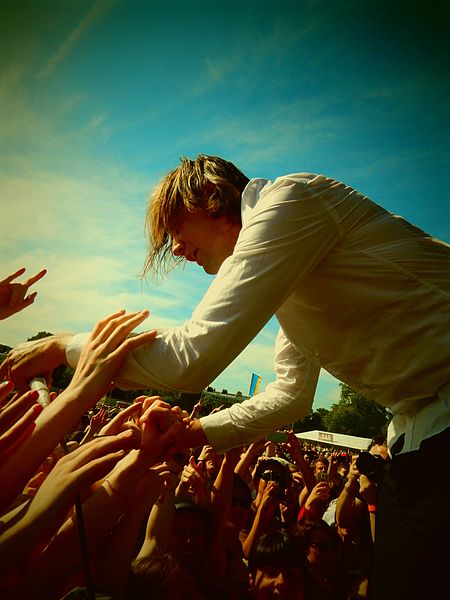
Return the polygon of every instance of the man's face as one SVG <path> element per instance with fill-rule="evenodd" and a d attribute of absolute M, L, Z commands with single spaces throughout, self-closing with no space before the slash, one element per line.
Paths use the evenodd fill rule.
<path fill-rule="evenodd" d="M 211 217 L 205 210 L 198 210 L 194 214 L 184 210 L 171 234 L 172 238 L 172 252 L 175 257 L 183 256 L 189 261 L 196 262 L 209 274 L 216 274 L 225 259 L 232 254 L 238 237 L 241 226 L 230 222 L 225 215 L 215 218 Z"/>
<path fill-rule="evenodd" d="M 325 463 L 320 461 L 317 461 L 315 465 L 315 472 L 316 476 L 318 473 L 326 473 L 327 471 L 327 467 Z"/>

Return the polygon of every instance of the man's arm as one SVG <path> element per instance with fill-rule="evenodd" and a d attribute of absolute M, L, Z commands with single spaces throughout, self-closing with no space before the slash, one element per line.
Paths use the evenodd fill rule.
<path fill-rule="evenodd" d="M 10 380 L 14 382 L 16 388 L 23 390 L 28 389 L 30 380 L 34 377 L 39 376 L 44 376 L 49 386 L 51 383 L 51 373 L 59 365 L 67 364 L 66 353 L 68 342 L 73 334 L 59 334 L 20 344 L 11 350 L 7 357 L 0 366 L 0 380 Z M 87 342 L 89 334 L 85 334 L 85 346 Z"/>
<path fill-rule="evenodd" d="M 222 453 L 231 448 L 259 440 L 268 433 L 299 419 L 310 413 L 319 374 L 321 368 L 309 358 L 300 353 L 289 341 L 280 328 L 275 348 L 276 352 L 275 363 L 276 381 L 268 385 L 265 391 L 241 403 L 236 404 L 215 414 L 209 415 L 200 419 L 200 423 L 209 442 L 217 452 Z"/>

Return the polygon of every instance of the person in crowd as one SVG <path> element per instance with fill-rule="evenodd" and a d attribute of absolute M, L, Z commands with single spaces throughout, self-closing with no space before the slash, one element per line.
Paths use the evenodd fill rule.
<path fill-rule="evenodd" d="M 286 521 L 286 491 L 290 485 L 291 474 L 287 463 L 278 458 L 261 456 L 254 473 L 254 484 L 257 494 L 251 508 L 253 517 L 249 530 L 242 535 L 244 555 L 248 558 L 252 547 L 263 533 L 286 526 L 288 528 L 292 523 Z"/>
<path fill-rule="evenodd" d="M 177 482 L 173 482 L 162 499 L 153 505 L 147 521 L 145 538 L 136 558 L 137 561 L 148 560 L 156 552 L 168 552 L 172 555 L 179 565 L 186 569 L 192 578 L 197 589 L 207 598 L 219 598 L 223 580 L 223 575 L 225 567 L 212 524 L 210 507 L 201 506 L 191 499 L 175 495 Z"/>
<path fill-rule="evenodd" d="M 249 487 L 241 478 L 238 474 L 233 473 L 231 493 L 231 497 L 228 510 L 225 516 L 225 521 L 222 540 L 225 553 L 226 553 L 226 570 L 224 576 L 224 587 L 230 600 L 245 600 L 249 597 L 248 588 L 248 570 L 243 550 L 241 534 L 244 531 L 248 531 L 251 514 L 250 509 L 252 502 L 252 495 Z"/>
<path fill-rule="evenodd" d="M 127 582 L 127 587 L 121 600 L 205 600 L 205 596 L 198 588 L 193 578 L 185 567 L 169 552 L 156 552 L 150 556 L 134 561 Z"/>
<path fill-rule="evenodd" d="M 133 350 L 114 380 L 124 387 L 156 387 L 197 393 L 206 387 L 249 343 L 274 314 L 281 326 L 276 345 L 276 381 L 247 401 L 187 424 L 181 446 L 190 447 L 210 444 L 218 452 L 259 439 L 268 432 L 304 416 L 310 411 L 321 367 L 367 397 L 391 409 L 394 415 L 389 428 L 389 444 L 393 458 L 379 494 L 373 596 L 385 600 L 407 593 L 413 600 L 421 589 L 420 573 L 426 566 L 435 582 L 445 565 L 432 552 L 442 534 L 441 522 L 447 512 L 449 485 L 432 478 L 418 496 L 415 474 L 423 462 L 435 462 L 448 445 L 450 406 L 449 400 L 450 248 L 343 183 L 321 175 L 299 173 L 280 176 L 274 181 L 247 178 L 234 164 L 218 157 L 201 155 L 194 160 L 183 159 L 180 166 L 165 176 L 153 195 L 147 217 L 151 243 L 145 270 L 162 270 L 170 257 L 195 262 L 216 278 L 188 322 L 176 328 L 159 331 L 155 343 Z M 74 366 L 85 342 L 84 336 L 56 336 L 36 344 L 16 348 L 0 371 L 0 377 L 9 369 L 19 386 L 25 386 L 31 377 L 66 361 Z"/>
<path fill-rule="evenodd" d="M 252 597 L 256 600 L 270 600 L 274 598 L 283 598 L 291 600 L 308 600 L 314 598 L 309 593 L 308 571 L 306 562 L 293 535 L 285 531 L 273 530 L 262 535 L 251 549 L 248 563 L 249 575 Z"/>
<path fill-rule="evenodd" d="M 235 471 L 249 487 L 253 495 L 256 495 L 257 491 L 254 487 L 253 475 L 260 455 L 266 449 L 267 443 L 266 439 L 264 438 L 256 442 L 252 443 L 245 447 L 244 451 L 241 454 L 240 460 L 236 466 Z"/>
<path fill-rule="evenodd" d="M 311 597 L 315 600 L 346 600 L 346 574 L 342 568 L 342 543 L 336 531 L 322 520 L 305 518 L 299 524 L 294 533 L 295 538 L 302 554 L 307 560 L 309 573 L 312 581 L 311 590 Z"/>
<path fill-rule="evenodd" d="M 368 452 L 352 456 L 348 478 L 343 487 L 336 503 L 336 523 L 337 529 L 343 541 L 344 559 L 349 572 L 358 573 L 360 581 L 365 580 L 367 584 L 373 567 L 373 545 L 376 533 L 376 517 L 378 497 L 378 487 L 382 482 L 389 459 L 385 438 L 379 437 L 373 439 L 368 448 Z M 360 466 L 364 472 L 358 471 Z"/>

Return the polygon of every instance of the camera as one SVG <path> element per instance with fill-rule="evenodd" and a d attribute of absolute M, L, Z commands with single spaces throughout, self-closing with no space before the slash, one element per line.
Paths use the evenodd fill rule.
<path fill-rule="evenodd" d="M 286 478 L 284 473 L 282 472 L 275 471 L 271 470 L 266 470 L 261 474 L 261 478 L 265 481 L 276 481 L 280 486 L 281 487 L 285 487 L 286 483 Z"/>
<path fill-rule="evenodd" d="M 367 477 L 372 482 L 378 484 L 382 482 L 384 475 L 386 463 L 387 461 L 381 456 L 372 454 L 369 452 L 361 452 L 356 460 L 356 466 L 359 472 Z"/>

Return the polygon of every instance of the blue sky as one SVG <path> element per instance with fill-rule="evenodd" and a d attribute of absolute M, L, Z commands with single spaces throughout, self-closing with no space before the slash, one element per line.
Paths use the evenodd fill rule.
<path fill-rule="evenodd" d="M 188 318 L 212 279 L 191 264 L 162 282 L 141 282 L 138 275 L 144 260 L 145 248 L 143 224 L 148 194 L 162 175 L 177 165 L 180 155 L 217 154 L 236 163 L 248 176 L 273 178 L 287 172 L 312 171 L 342 180 L 440 239 L 449 241 L 449 20 L 446 2 L 339 0 L 189 2 L 113 0 L 3 1 L 0 31 L 0 194 L 2 210 L 1 260 L 4 275 L 26 265 L 30 274 L 46 266 L 48 274 L 39 284 L 36 305 L 0 324 L 0 342 L 13 345 L 40 331 L 88 331 L 97 319 L 119 308 L 152 310 L 148 326 L 173 326 Z M 252 371 L 261 375 L 265 386 L 272 378 L 273 344 L 277 326 L 273 321 L 213 384 L 216 388 L 247 393 Z M 327 407 L 339 397 L 336 379 L 322 374 L 314 407 Z"/>

